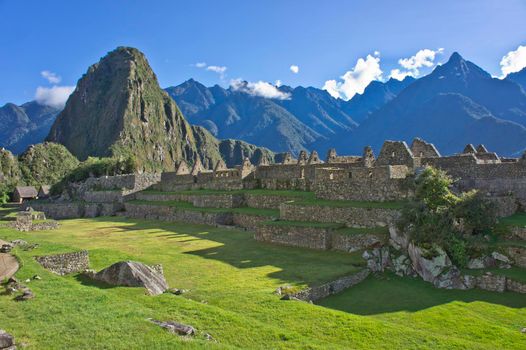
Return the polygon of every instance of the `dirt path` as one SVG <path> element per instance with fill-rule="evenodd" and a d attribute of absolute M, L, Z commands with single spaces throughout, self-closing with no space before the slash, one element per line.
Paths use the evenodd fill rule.
<path fill-rule="evenodd" d="M 11 277 L 18 271 L 19 267 L 18 261 L 13 255 L 6 253 L 0 253 L 0 282 Z M 0 246 L 8 242 L 0 240 Z"/>

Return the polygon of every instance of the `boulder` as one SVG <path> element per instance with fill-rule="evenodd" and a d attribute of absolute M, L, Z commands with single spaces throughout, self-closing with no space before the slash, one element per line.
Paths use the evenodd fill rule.
<path fill-rule="evenodd" d="M 159 271 L 162 271 L 158 265 L 151 267 L 139 262 L 129 261 L 125 261 L 116 263 L 105 269 L 95 274 L 91 273 L 91 277 L 95 280 L 101 281 L 111 285 L 118 286 L 140 287 L 144 287 L 150 295 L 158 295 L 163 293 L 168 289 L 168 285 L 163 274 Z"/>
<path fill-rule="evenodd" d="M 24 288 L 22 294 L 17 296 L 14 300 L 17 301 L 26 301 L 34 298 L 35 296 L 31 290 L 32 289 L 26 288 Z"/>
<path fill-rule="evenodd" d="M 14 350 L 16 349 L 15 344 L 14 337 L 3 330 L 0 329 L 0 349 L 3 350 Z"/>
<path fill-rule="evenodd" d="M 151 322 L 167 330 L 172 333 L 181 335 L 186 336 L 195 335 L 196 331 L 194 327 L 187 325 L 182 324 L 174 321 L 160 321 L 152 319 L 149 319 Z"/>
<path fill-rule="evenodd" d="M 498 252 L 495 251 L 491 253 L 491 256 L 496 260 L 505 263 L 510 263 L 510 261 L 508 257 Z"/>
<path fill-rule="evenodd" d="M 441 247 L 436 247 L 431 251 L 417 246 L 413 243 L 409 243 L 408 248 L 408 253 L 412 263 L 413 268 L 420 277 L 425 281 L 434 283 L 435 279 L 447 269 L 452 266 L 451 261 L 445 251 Z"/>
<path fill-rule="evenodd" d="M 396 227 L 392 226 L 389 227 L 389 231 L 390 237 L 389 242 L 394 249 L 398 250 L 402 249 L 407 251 L 409 243 L 409 238 L 403 233 L 398 231 Z"/>
<path fill-rule="evenodd" d="M 483 257 L 473 258 L 469 260 L 466 267 L 469 269 L 482 269 L 486 268 L 495 267 L 496 263 L 495 259 L 491 256 L 481 256 Z"/>
<path fill-rule="evenodd" d="M 464 276 L 461 272 L 455 265 L 451 267 L 446 269 L 443 273 L 436 277 L 433 283 L 437 288 L 456 289 L 464 290 L 474 288 L 476 284 L 476 280 L 471 276 Z"/>

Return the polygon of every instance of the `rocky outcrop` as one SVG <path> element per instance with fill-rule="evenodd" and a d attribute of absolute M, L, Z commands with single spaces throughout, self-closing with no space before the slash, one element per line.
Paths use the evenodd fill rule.
<path fill-rule="evenodd" d="M 168 285 L 163 274 L 162 267 L 159 265 L 152 267 L 138 262 L 126 261 L 116 263 L 105 269 L 104 269 L 97 273 L 91 272 L 88 274 L 92 279 L 116 286 L 143 287 L 147 290 L 150 295 L 158 295 L 163 293 L 168 289 Z"/>
<path fill-rule="evenodd" d="M 0 329 L 0 350 L 16 350 L 15 342 L 14 337 L 3 330 Z"/>
<path fill-rule="evenodd" d="M 436 246 L 425 248 L 421 247 L 410 241 L 406 235 L 398 231 L 394 227 L 390 227 L 390 245 L 364 252 L 362 256 L 367 262 L 367 267 L 374 272 L 382 272 L 389 270 L 400 276 L 417 276 L 439 288 L 465 290 L 475 288 L 496 292 L 511 291 L 521 293 L 526 293 L 526 284 L 511 279 L 503 275 L 497 275 L 487 272 L 479 276 L 468 274 L 464 274 L 453 264 L 444 250 Z M 487 256 L 471 259 L 468 264 L 468 268 L 479 269 L 491 267 L 509 268 L 514 259 L 495 251 Z"/>
<path fill-rule="evenodd" d="M 196 331 L 194 327 L 187 325 L 182 324 L 178 322 L 172 321 L 160 321 L 152 319 L 149 319 L 151 322 L 167 330 L 171 333 L 180 335 L 185 336 L 191 336 L 196 334 Z"/>

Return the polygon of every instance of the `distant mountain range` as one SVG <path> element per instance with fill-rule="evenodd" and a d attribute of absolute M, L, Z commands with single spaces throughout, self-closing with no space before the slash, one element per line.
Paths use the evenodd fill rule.
<path fill-rule="evenodd" d="M 286 99 L 274 99 L 256 96 L 239 89 L 230 88 L 225 89 L 217 85 L 208 88 L 196 81 L 191 79 L 178 86 L 165 89 L 177 103 L 183 113 L 192 123 L 203 126 L 219 138 L 237 138 L 281 152 L 289 151 L 296 155 L 301 149 L 312 149 L 316 144 L 330 143 L 337 134 L 350 133 L 373 112 L 395 97 L 404 88 L 413 82 L 413 78 L 408 77 L 403 81 L 391 79 L 385 83 L 377 81 L 370 84 L 361 95 L 357 95 L 350 101 L 333 98 L 327 91 L 310 87 L 299 87 L 279 86 L 280 91 L 290 96 Z"/>
<path fill-rule="evenodd" d="M 526 69 L 509 75 L 503 80 L 494 78 L 484 70 L 454 53 L 446 63 L 436 67 L 432 73 L 419 79 L 408 77 L 402 81 L 391 79 L 385 82 L 373 81 L 362 94 L 357 94 L 349 101 L 334 98 L 323 90 L 311 87 L 278 86 L 279 91 L 289 97 L 283 99 L 262 97 L 251 93 L 248 89 L 217 86 L 207 87 L 192 79 L 165 90 L 176 103 L 183 115 L 190 123 L 203 127 L 219 139 L 238 139 L 279 152 L 289 151 L 297 155 L 301 149 L 315 149 L 322 153 L 335 146 L 339 153 L 360 153 L 365 145 L 371 145 L 377 152 L 385 139 L 410 140 L 418 136 L 434 143 L 443 154 L 460 152 L 466 143 L 484 143 L 491 150 L 503 155 L 519 155 L 526 147 Z M 32 101 L 21 106 L 7 104 L 0 109 L 0 146 L 19 154 L 30 144 L 40 142 L 44 139 L 59 111 Z M 92 148 L 106 149 L 109 141 L 101 130 L 85 143 Z M 69 138 L 76 139 L 75 144 L 83 138 L 84 129 L 80 128 Z M 109 99 L 106 103 L 123 103 Z M 78 153 L 84 156 L 85 152 L 79 149 Z M 106 115 L 106 123 L 112 118 Z"/>
<path fill-rule="evenodd" d="M 9 103 L 0 108 L 0 147 L 3 147 L 17 154 L 23 152 L 31 144 L 38 143 L 45 139 L 56 117 L 61 110 L 58 108 L 41 105 L 35 101 L 32 101 L 19 106 Z"/>
<path fill-rule="evenodd" d="M 496 79 L 476 65 L 463 59 L 458 53 L 454 53 L 447 63 L 436 67 L 432 73 L 413 82 L 377 111 L 372 113 L 358 128 L 349 133 L 340 134 L 332 143 L 319 145 L 318 148 L 335 147 L 343 152 L 360 152 L 364 145 L 370 145 L 378 151 L 384 140 L 388 139 L 409 141 L 417 136 L 435 144 L 440 151 L 445 154 L 460 152 L 467 143 L 485 144 L 489 150 L 505 155 L 517 155 L 526 148 L 526 94 L 522 88 L 513 81 Z"/>
<path fill-rule="evenodd" d="M 249 157 L 254 163 L 262 157 L 272 161 L 274 156 L 269 150 L 235 140 L 218 140 L 202 127 L 190 125 L 183 116 L 175 102 L 160 88 L 156 77 L 143 53 L 132 47 L 119 47 L 106 55 L 97 63 L 89 67 L 87 73 L 79 80 L 76 88 L 69 98 L 64 109 L 57 117 L 46 140 L 64 145 L 70 152 L 80 160 L 84 160 L 91 156 L 98 157 L 106 157 L 113 156 L 126 159 L 133 159 L 136 169 L 147 171 L 173 171 L 183 159 L 193 165 L 197 160 L 209 170 L 221 159 L 231 166 L 242 163 L 243 157 Z"/>

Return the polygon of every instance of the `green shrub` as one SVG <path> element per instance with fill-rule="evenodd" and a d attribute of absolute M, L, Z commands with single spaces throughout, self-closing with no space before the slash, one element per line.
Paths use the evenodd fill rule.
<path fill-rule="evenodd" d="M 81 182 L 90 177 L 112 176 L 133 173 L 136 168 L 136 163 L 133 157 L 124 158 L 120 157 L 106 158 L 99 158 L 89 157 L 87 160 L 79 164 L 79 166 L 69 172 L 60 182 L 53 186 L 51 190 L 52 194 L 58 194 L 62 192 L 68 183 L 73 182 Z"/>
<path fill-rule="evenodd" d="M 466 266 L 468 262 L 469 258 L 468 251 L 468 245 L 466 241 L 460 238 L 455 235 L 451 235 L 445 245 L 446 251 L 454 264 L 459 267 L 462 268 Z"/>
<path fill-rule="evenodd" d="M 495 206 L 490 202 L 486 201 L 476 190 L 457 195 L 451 191 L 453 180 L 443 171 L 428 167 L 415 180 L 415 198 L 406 204 L 402 211 L 402 214 L 398 222 L 398 228 L 408 234 L 411 240 L 423 247 L 428 246 L 438 245 L 444 248 L 454 263 L 461 267 L 465 266 L 469 258 L 469 253 L 474 247 L 477 240 L 475 236 L 487 233 L 490 229 L 494 227 L 496 222 Z"/>
<path fill-rule="evenodd" d="M 454 208 L 454 215 L 462 221 L 464 232 L 478 234 L 483 233 L 495 225 L 497 221 L 495 204 L 491 202 L 484 200 L 478 191 L 473 190 L 462 194 L 458 202 Z"/>

